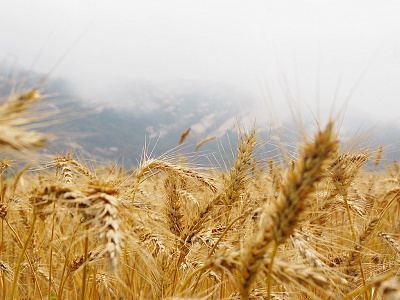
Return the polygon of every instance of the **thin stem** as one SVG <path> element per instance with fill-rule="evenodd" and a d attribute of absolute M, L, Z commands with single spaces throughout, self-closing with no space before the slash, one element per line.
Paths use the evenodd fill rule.
<path fill-rule="evenodd" d="M 240 216 L 236 218 L 227 225 L 223 233 L 221 234 L 216 242 L 208 255 L 207 259 L 209 259 L 212 255 L 216 249 L 218 245 L 224 236 L 225 236 L 228 231 L 236 222 L 244 217 L 245 216 L 241 215 Z"/>
<path fill-rule="evenodd" d="M 346 206 L 347 213 L 351 229 L 354 241 L 356 242 L 357 241 L 357 237 L 355 231 L 353 221 L 351 215 L 350 208 L 347 199 L 347 191 L 343 196 Z M 366 287 L 366 282 L 363 267 L 361 260 L 361 257 L 358 262 L 359 264 L 362 280 L 364 287 Z M 364 296 L 366 300 L 368 300 L 369 299 L 368 294 L 365 290 Z"/>
<path fill-rule="evenodd" d="M 62 295 L 65 283 L 69 276 L 71 272 L 69 271 L 68 271 L 66 276 L 63 278 L 62 276 L 61 281 L 61 282 L 58 294 L 60 299 L 62 299 Z M 64 269 L 65 271 L 65 266 Z M 64 275 L 64 270 L 63 273 Z"/>
<path fill-rule="evenodd" d="M 2 218 L 1 223 L 1 238 L 0 253 L 4 253 L 4 221 Z M 0 181 L 0 190 L 1 204 L 3 204 L 3 188 L 4 172 L 5 171 L 1 170 Z M 3 300 L 5 300 L 6 290 L 6 285 L 4 272 L 2 277 L 3 281 Z"/>
<path fill-rule="evenodd" d="M 200 272 L 202 272 L 208 268 L 209 266 L 206 264 L 199 268 L 194 270 L 187 278 L 184 283 L 183 283 L 178 291 L 179 293 L 183 292 L 183 291 L 189 283 L 194 276 L 195 275 Z M 201 274 L 199 274 L 198 278 L 194 286 L 195 289 L 199 281 Z"/>
<path fill-rule="evenodd" d="M 67 251 L 64 264 L 62 273 L 60 281 L 61 282 L 58 293 L 58 297 L 61 299 L 62 299 L 63 289 L 66 281 L 71 273 L 68 269 L 66 276 L 64 277 L 65 271 L 66 273 L 68 258 L 69 260 L 69 255 L 71 251 L 72 246 L 70 246 Z M 72 240 L 74 239 L 77 231 L 79 227 L 78 228 L 77 226 L 72 235 Z"/>
<path fill-rule="evenodd" d="M 268 270 L 267 283 L 267 299 L 270 300 L 271 298 L 271 292 L 272 280 L 271 276 L 272 274 L 272 270 L 274 259 L 276 255 L 278 247 L 278 243 L 274 242 L 274 245 Z"/>
<path fill-rule="evenodd" d="M 81 300 L 83 300 L 85 299 L 86 285 L 86 281 L 88 269 L 87 261 L 88 257 L 88 234 L 86 230 L 85 246 L 84 253 L 84 265 L 82 283 L 82 289 Z"/>
<path fill-rule="evenodd" d="M 134 205 L 135 196 L 137 191 L 137 189 L 139 185 L 140 181 L 140 177 L 136 177 L 136 179 L 133 193 L 132 197 L 132 201 L 131 212 L 132 212 Z"/>
<path fill-rule="evenodd" d="M 353 238 L 355 242 L 357 239 L 357 238 L 354 227 L 351 215 L 350 209 L 347 198 L 347 194 L 345 195 L 343 195 L 344 201 L 346 205 L 346 208 L 349 221 Z"/>
<path fill-rule="evenodd" d="M 37 278 L 35 273 L 34 270 L 32 262 L 27 254 L 25 252 L 25 256 L 31 269 L 32 274 L 34 278 L 35 283 L 39 292 L 40 298 L 43 299 L 42 296 L 42 295 Z M 13 233 L 19 244 L 20 244 L 21 248 L 23 247 L 23 244 L 21 240 L 14 229 L 12 228 L 7 219 L 4 219 L 9 228 Z"/>
<path fill-rule="evenodd" d="M 222 300 L 225 296 L 224 289 L 223 290 L 224 284 L 224 275 L 225 273 L 223 269 L 221 272 L 221 276 L 220 291 L 220 297 Z M 200 279 L 200 276 L 199 277 Z"/>
<path fill-rule="evenodd" d="M 53 245 L 54 230 L 55 218 L 55 203 L 57 202 L 54 202 L 53 205 L 53 212 L 52 227 L 50 245 L 50 255 L 49 278 L 49 286 L 48 291 L 49 289 L 48 300 L 52 299 L 51 298 L 51 293 L 52 275 L 52 263 Z"/>
<path fill-rule="evenodd" d="M 14 296 L 17 285 L 18 280 L 22 262 L 27 248 L 33 234 L 34 230 L 34 226 L 37 218 L 36 213 L 34 213 L 32 222 L 31 227 L 24 245 L 19 256 L 17 263 L 12 287 L 11 292 L 10 299 L 14 299 Z M 40 288 L 39 291 L 40 293 Z"/>

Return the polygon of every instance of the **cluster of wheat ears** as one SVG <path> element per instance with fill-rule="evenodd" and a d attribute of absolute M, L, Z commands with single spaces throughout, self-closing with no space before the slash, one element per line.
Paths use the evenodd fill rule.
<path fill-rule="evenodd" d="M 57 155 L 44 162 L 31 161 L 24 166 L 8 155 L 21 158 L 44 146 L 48 136 L 32 129 L 37 120 L 33 105 L 42 97 L 36 89 L 6 96 L 0 106 L 0 145 L 3 155 L 0 165 L 1 179 L 0 228 L 0 299 L 359 299 L 400 299 L 400 281 L 397 275 L 400 264 L 400 245 L 397 240 L 400 229 L 400 171 L 396 162 L 378 169 L 383 147 L 368 152 L 339 147 L 334 123 L 330 122 L 310 139 L 298 144 L 298 154 L 287 163 L 281 163 L 256 150 L 263 144 L 255 128 L 241 132 L 233 162 L 225 171 L 191 166 L 182 158 L 144 158 L 135 170 L 127 171 L 115 165 L 104 167 L 83 161 L 71 154 Z M 369 171 L 361 170 L 368 160 L 372 166 Z"/>

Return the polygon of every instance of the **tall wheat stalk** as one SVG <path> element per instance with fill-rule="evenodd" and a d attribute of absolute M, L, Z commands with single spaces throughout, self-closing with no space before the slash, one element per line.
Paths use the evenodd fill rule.
<path fill-rule="evenodd" d="M 297 225 L 301 214 L 307 206 L 307 200 L 315 190 L 315 184 L 322 179 L 325 173 L 325 168 L 329 159 L 333 152 L 337 150 L 338 145 L 335 134 L 333 131 L 333 122 L 330 122 L 325 129 L 316 135 L 313 143 L 308 143 L 303 146 L 300 156 L 294 169 L 289 172 L 281 187 L 281 195 L 272 208 L 262 219 L 258 228 L 252 238 L 248 240 L 243 249 L 241 256 L 241 298 L 245 300 L 248 296 L 250 287 L 263 264 L 263 258 L 267 251 L 271 243 L 273 243 L 273 247 L 267 282 L 268 282 L 268 299 L 271 293 L 271 275 L 274 258 L 276 254 L 278 246 L 284 242 L 290 236 Z"/>

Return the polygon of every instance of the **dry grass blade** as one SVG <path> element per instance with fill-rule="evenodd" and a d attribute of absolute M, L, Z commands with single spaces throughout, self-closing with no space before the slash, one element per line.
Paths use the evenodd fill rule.
<path fill-rule="evenodd" d="M 215 137 L 217 136 L 213 136 L 208 138 L 207 138 L 198 143 L 195 150 L 197 152 L 200 147 L 206 143 L 207 143 L 217 138 Z"/>

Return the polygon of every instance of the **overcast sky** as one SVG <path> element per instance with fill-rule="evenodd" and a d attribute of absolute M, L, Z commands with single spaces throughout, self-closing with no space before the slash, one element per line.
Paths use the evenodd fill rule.
<path fill-rule="evenodd" d="M 317 111 L 317 103 L 324 109 L 330 110 L 333 98 L 337 99 L 336 108 L 351 95 L 349 114 L 357 112 L 381 121 L 400 119 L 400 1 L 309 0 L 241 1 L 230 0 L 196 1 L 184 0 L 136 1 L 72 0 L 68 1 L 40 0 L 36 1 L 14 0 L 0 6 L 0 60 L 26 68 L 34 65 L 34 69 L 48 73 L 62 57 L 53 74 L 54 78 L 63 77 L 69 80 L 85 98 L 100 97 L 111 93 L 123 83 L 138 79 L 142 80 L 157 81 L 182 79 L 237 88 L 262 100 L 267 110 L 273 100 L 275 110 L 281 109 L 281 104 L 291 99 L 301 107 L 310 106 L 311 111 Z"/>

